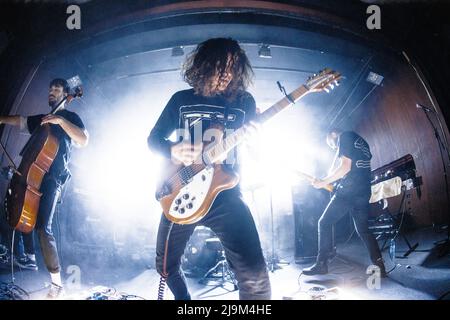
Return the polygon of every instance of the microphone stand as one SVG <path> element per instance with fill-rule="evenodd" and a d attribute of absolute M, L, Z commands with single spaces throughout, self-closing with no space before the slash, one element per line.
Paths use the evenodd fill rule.
<path fill-rule="evenodd" d="M 445 182 L 446 195 L 447 199 L 447 203 L 450 205 L 449 187 L 447 166 L 445 162 L 445 158 L 443 153 L 444 149 L 445 151 L 450 163 L 450 155 L 448 149 L 443 142 L 436 127 L 430 117 L 428 113 L 431 112 L 437 116 L 439 116 L 431 109 L 427 109 L 421 108 L 424 112 L 427 118 L 433 129 L 435 137 L 438 143 L 442 163 Z M 445 256 L 446 254 L 450 252 L 450 210 L 447 210 L 447 239 L 442 240 L 436 243 L 441 247 L 438 256 L 441 257 Z"/>
<path fill-rule="evenodd" d="M 277 270 L 281 269 L 283 268 L 279 265 L 285 264 L 283 265 L 287 265 L 290 263 L 279 259 L 275 252 L 275 237 L 274 220 L 273 199 L 273 189 L 271 184 L 270 187 L 270 208 L 271 228 L 271 234 L 272 250 L 271 257 L 268 263 L 267 264 L 268 270 L 273 273 Z"/>

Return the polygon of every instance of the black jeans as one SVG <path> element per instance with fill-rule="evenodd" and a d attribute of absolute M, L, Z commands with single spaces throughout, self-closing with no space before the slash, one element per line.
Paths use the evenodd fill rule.
<path fill-rule="evenodd" d="M 355 229 L 359 236 L 363 241 L 370 254 L 371 261 L 374 263 L 381 258 L 381 253 L 377 242 L 374 236 L 368 228 L 369 197 L 361 196 L 352 197 L 347 195 L 343 195 L 338 192 L 332 198 L 328 204 L 318 222 L 319 242 L 319 250 L 317 260 L 322 261 L 326 260 L 329 256 L 332 250 L 332 226 L 346 214 L 350 212 L 354 223 Z"/>
<path fill-rule="evenodd" d="M 54 273 L 60 272 L 60 266 L 56 243 L 55 239 L 52 232 L 52 223 L 57 203 L 61 193 L 61 186 L 53 179 L 49 177 L 45 177 L 43 181 L 40 189 L 42 193 L 35 229 L 38 235 L 40 245 L 45 264 L 49 272 Z"/>
<path fill-rule="evenodd" d="M 167 272 L 167 283 L 176 300 L 189 300 L 190 296 L 183 273 L 180 267 L 181 259 L 188 241 L 196 226 L 203 225 L 214 231 L 222 243 L 229 266 L 234 273 L 238 282 L 240 300 L 271 299 L 271 288 L 267 270 L 254 220 L 249 209 L 237 192 L 230 190 L 219 194 L 208 214 L 202 220 L 196 224 L 185 225 L 173 224 L 168 241 L 166 269 L 164 271 L 164 257 L 165 243 L 171 222 L 162 214 L 157 237 L 156 260 L 157 271 L 161 274 Z"/>

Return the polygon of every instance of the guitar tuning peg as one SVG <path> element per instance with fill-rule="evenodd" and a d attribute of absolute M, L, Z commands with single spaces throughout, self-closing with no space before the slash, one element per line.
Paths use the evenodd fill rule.
<path fill-rule="evenodd" d="M 331 91 L 327 88 L 324 88 L 324 91 L 328 93 Z"/>
<path fill-rule="evenodd" d="M 338 81 L 336 79 L 334 82 L 335 86 L 339 86 L 340 85 Z"/>
<path fill-rule="evenodd" d="M 330 89 L 333 90 L 334 89 L 334 85 L 333 84 L 329 84 Z"/>

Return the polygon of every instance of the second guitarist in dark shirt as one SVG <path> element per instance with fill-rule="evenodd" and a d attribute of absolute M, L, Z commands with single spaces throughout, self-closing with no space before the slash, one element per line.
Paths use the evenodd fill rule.
<path fill-rule="evenodd" d="M 339 181 L 335 192 L 320 218 L 318 223 L 319 245 L 319 250 L 316 262 L 312 267 L 303 270 L 303 274 L 308 275 L 324 274 L 328 273 L 328 267 L 327 262 L 332 251 L 332 226 L 347 213 L 351 213 L 357 233 L 363 241 L 369 252 L 372 263 L 380 268 L 380 273 L 382 277 L 386 276 L 385 267 L 378 244 L 374 236 L 368 228 L 368 223 L 369 201 L 371 194 L 371 186 L 370 182 L 371 166 L 370 161 L 372 157 L 368 143 L 360 136 L 356 132 L 348 131 L 343 132 L 338 129 L 332 129 L 327 136 L 327 143 L 332 149 L 336 150 L 335 160 L 332 166 L 334 169 L 328 176 L 321 180 L 315 180 L 312 185 L 316 188 L 322 188 L 329 184 Z M 335 168 L 335 162 L 339 164 Z"/>

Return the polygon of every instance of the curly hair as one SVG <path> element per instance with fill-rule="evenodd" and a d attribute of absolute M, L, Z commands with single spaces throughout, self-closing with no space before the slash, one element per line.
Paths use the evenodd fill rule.
<path fill-rule="evenodd" d="M 227 72 L 231 72 L 233 76 L 231 81 L 222 93 L 228 100 L 234 100 L 239 92 L 245 91 L 252 81 L 253 71 L 245 52 L 239 45 L 236 40 L 229 38 L 213 38 L 200 43 L 197 47 L 187 58 L 182 68 L 182 74 L 183 78 L 194 90 L 196 94 L 200 94 L 204 96 L 213 96 L 218 94 L 217 87 L 211 87 L 211 81 L 215 76 L 219 75 L 219 79 L 225 78 Z"/>

